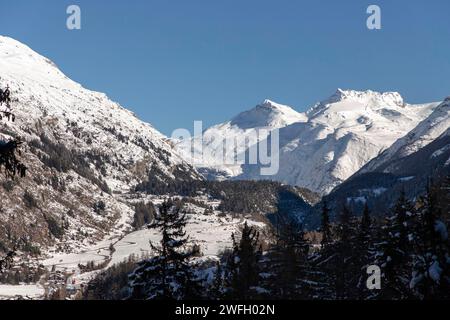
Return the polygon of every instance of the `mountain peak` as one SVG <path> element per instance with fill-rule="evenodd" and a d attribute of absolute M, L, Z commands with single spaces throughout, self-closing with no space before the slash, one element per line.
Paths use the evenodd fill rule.
<path fill-rule="evenodd" d="M 14 74 L 15 76 L 30 79 L 34 79 L 34 83 L 46 83 L 46 85 L 57 85 L 75 87 L 81 87 L 81 85 L 69 79 L 57 66 L 54 62 L 36 52 L 25 44 L 22 43 L 12 38 L 0 35 L 0 69 L 6 74 Z"/>
<path fill-rule="evenodd" d="M 289 106 L 280 104 L 266 98 L 264 101 L 252 109 L 243 112 L 239 114 L 231 120 L 231 125 L 235 125 L 243 129 L 262 127 L 280 128 L 295 122 L 303 122 L 307 120 L 305 114 L 297 112 Z"/>
<path fill-rule="evenodd" d="M 277 112 L 288 112 L 286 113 L 293 112 L 297 112 L 291 107 L 286 105 L 280 104 L 274 101 L 269 99 L 265 99 L 255 107 L 255 109 L 262 108 L 272 109 L 272 111 Z"/>
<path fill-rule="evenodd" d="M 367 107 L 371 107 L 376 109 L 386 107 L 404 107 L 405 105 L 403 98 L 398 92 L 380 92 L 369 90 L 362 91 L 354 90 L 345 90 L 338 88 L 335 93 L 328 98 L 318 103 L 307 111 L 307 115 L 312 116 L 316 115 L 321 112 L 328 109 L 333 105 L 340 105 L 341 103 L 345 103 L 349 106 L 357 108 L 362 105 Z"/>
<path fill-rule="evenodd" d="M 278 105 L 277 103 L 269 99 L 265 99 L 262 103 L 259 104 L 262 105 L 274 106 Z"/>
<path fill-rule="evenodd" d="M 404 102 L 402 96 L 397 92 L 380 92 L 369 90 L 362 91 L 354 90 L 345 90 L 338 88 L 334 94 L 329 98 L 322 102 L 322 104 L 326 104 L 339 102 L 344 101 L 351 101 L 363 103 L 369 103 L 371 102 L 382 105 L 388 105 L 403 106 Z"/>

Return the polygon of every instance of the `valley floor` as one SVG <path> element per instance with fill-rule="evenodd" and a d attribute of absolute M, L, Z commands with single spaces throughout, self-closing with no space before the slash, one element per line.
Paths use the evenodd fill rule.
<path fill-rule="evenodd" d="M 75 292 L 92 279 L 95 275 L 117 263 L 124 261 L 133 255 L 139 259 L 151 255 L 150 242 L 157 244 L 160 239 L 158 231 L 146 228 L 126 233 L 130 225 L 131 217 L 124 216 L 117 221 L 116 228 L 103 240 L 93 245 L 87 246 L 79 252 L 61 253 L 48 252 L 48 257 L 40 261 L 49 272 L 69 275 L 66 281 L 66 286 Z M 229 215 L 224 215 L 215 210 L 211 213 L 205 213 L 205 209 L 189 203 L 187 213 L 188 222 L 186 230 L 191 242 L 200 246 L 202 256 L 198 259 L 217 259 L 218 254 L 232 245 L 231 236 L 246 222 L 261 229 L 265 227 L 266 223 L 256 221 L 249 216 L 233 217 Z M 33 299 L 43 298 L 49 283 L 39 283 L 41 284 L 17 285 L 0 285 L 0 298 L 23 297 Z M 83 267 L 92 263 L 97 267 L 95 271 L 83 272 Z M 162 199 L 152 199 L 154 203 L 161 203 Z M 216 203 L 208 203 L 213 205 Z"/>

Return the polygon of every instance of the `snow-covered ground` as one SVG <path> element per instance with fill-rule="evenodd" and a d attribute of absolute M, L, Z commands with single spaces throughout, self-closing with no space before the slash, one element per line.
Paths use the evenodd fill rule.
<path fill-rule="evenodd" d="M 71 274 L 67 282 L 73 284 L 77 284 L 85 283 L 100 272 L 115 264 L 123 261 L 132 255 L 139 257 L 143 257 L 151 255 L 150 241 L 157 246 L 160 240 L 160 235 L 157 230 L 144 228 L 119 237 L 117 234 L 107 237 L 103 240 L 76 253 L 52 253 L 51 256 L 43 260 L 42 264 L 50 270 L 55 269 Z M 205 209 L 190 203 L 186 205 L 187 217 L 188 222 L 186 227 L 186 231 L 191 243 L 199 245 L 202 255 L 202 259 L 208 258 L 215 259 L 221 251 L 232 246 L 231 234 L 235 233 L 239 233 L 245 222 L 252 226 L 262 229 L 266 227 L 266 223 L 253 220 L 249 217 L 234 218 L 228 215 L 222 216 L 218 210 L 211 213 L 205 213 Z M 108 261 L 107 265 L 98 270 L 82 273 L 79 267 L 80 264 L 85 265 L 92 261 L 97 265 L 102 263 Z M 164 197 L 152 197 L 153 203 L 160 203 Z M 210 201 L 208 205 L 217 205 L 216 201 Z"/>
<path fill-rule="evenodd" d="M 34 284 L 28 285 L 6 285 L 0 284 L 0 299 L 10 299 L 19 297 L 26 298 L 34 299 L 39 298 L 43 296 L 45 291 L 43 287 L 39 285 Z"/>
<path fill-rule="evenodd" d="M 118 220 L 119 227 L 114 228 L 113 232 L 100 241 L 92 245 L 87 245 L 76 252 L 68 253 L 56 253 L 49 250 L 46 258 L 40 261 L 48 270 L 60 271 L 68 275 L 67 284 L 71 286 L 86 283 L 97 274 L 115 264 L 123 261 L 132 255 L 139 258 L 151 255 L 150 242 L 158 246 L 161 237 L 158 230 L 144 228 L 126 234 L 126 227 L 131 221 L 129 215 L 125 214 L 122 218 Z M 263 222 L 256 221 L 249 216 L 233 217 L 229 215 L 224 216 L 217 210 L 206 213 L 204 208 L 188 203 L 184 207 L 187 212 L 187 220 L 186 231 L 191 244 L 199 244 L 202 255 L 200 259 L 215 259 L 224 250 L 232 247 L 231 234 L 239 233 L 245 222 L 260 229 L 264 229 L 267 225 Z M 42 298 L 44 294 L 44 288 L 37 284 L 19 286 L 7 285 L 0 285 L 0 298 L 12 298 L 16 296 L 22 296 L 32 298 Z M 87 272 L 80 271 L 80 265 L 84 266 L 92 262 L 96 265 L 104 264 L 98 270 Z M 166 197 L 147 196 L 156 204 L 161 203 Z M 217 205 L 217 200 L 208 200 L 207 205 L 213 207 Z M 122 233 L 118 232 L 122 229 Z"/>
<path fill-rule="evenodd" d="M 246 220 L 248 224 L 264 229 L 265 224 L 261 222 L 257 222 L 247 219 L 235 219 L 228 217 L 220 217 L 216 214 L 206 215 L 196 215 L 192 214 L 188 216 L 189 220 L 186 230 L 192 242 L 200 245 L 201 251 L 204 257 L 216 257 L 218 253 L 227 248 L 231 248 L 231 234 L 239 231 L 239 227 L 242 227 Z M 112 256 L 112 264 L 122 261 L 132 254 L 139 256 L 150 252 L 149 240 L 156 245 L 160 240 L 160 236 L 156 230 L 143 229 L 129 234 L 114 245 L 115 251 Z"/>
<path fill-rule="evenodd" d="M 139 256 L 150 252 L 150 247 L 149 242 L 151 241 L 156 244 L 160 241 L 160 236 L 157 230 L 149 229 L 142 229 L 128 234 L 119 240 L 117 238 L 104 240 L 89 248 L 78 253 L 62 253 L 52 254 L 52 257 L 42 261 L 43 264 L 50 269 L 54 266 L 58 270 L 77 272 L 79 264 L 84 264 L 93 261 L 97 264 L 111 258 L 110 265 L 124 260 L 133 254 Z M 262 222 L 256 222 L 252 220 L 244 218 L 219 217 L 217 213 L 207 215 L 199 214 L 188 214 L 188 223 L 186 229 L 192 243 L 200 244 L 202 254 L 205 256 L 215 256 L 224 249 L 231 247 L 231 233 L 238 232 L 240 227 L 247 221 L 249 225 L 253 225 L 262 228 L 266 225 Z M 114 247 L 113 253 L 111 254 L 110 246 Z"/>

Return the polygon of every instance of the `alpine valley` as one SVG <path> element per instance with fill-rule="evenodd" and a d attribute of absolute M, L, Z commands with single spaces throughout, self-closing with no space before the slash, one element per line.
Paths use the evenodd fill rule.
<path fill-rule="evenodd" d="M 445 185 L 450 172 L 450 98 L 436 97 L 437 102 L 410 105 L 396 92 L 338 90 L 303 113 L 268 99 L 229 120 L 206 129 L 202 135 L 203 160 L 192 162 L 191 153 L 196 137 L 186 143 L 166 137 L 151 125 L 140 120 L 130 111 L 109 99 L 105 94 L 88 90 L 70 79 L 51 61 L 14 39 L 0 36 L 0 89 L 10 88 L 10 105 L 0 104 L 1 110 L 11 109 L 15 120 L 0 119 L 0 147 L 15 139 L 21 140 L 17 156 L 27 169 L 25 177 L 0 176 L 0 258 L 13 250 L 14 256 L 9 269 L 0 274 L 0 298 L 64 299 L 99 298 L 109 299 L 130 297 L 128 286 L 149 290 L 142 282 L 156 251 L 153 245 L 162 240 L 160 229 L 147 227 L 165 215 L 170 218 L 169 202 L 186 216 L 185 230 L 196 253 L 191 262 L 199 267 L 209 290 L 223 277 L 218 266 L 239 247 L 234 235 L 257 242 L 262 258 L 261 266 L 272 266 L 269 254 L 273 245 L 279 243 L 276 236 L 279 226 L 288 221 L 302 225 L 312 253 L 324 246 L 323 207 L 330 206 L 330 224 L 338 223 L 338 210 L 344 205 L 358 217 L 368 206 L 379 221 L 386 217 L 402 192 L 409 201 L 416 201 L 427 192 L 431 181 Z M 261 165 L 225 165 L 217 156 L 220 151 L 214 141 L 216 137 L 231 139 L 248 137 L 251 142 L 243 152 L 268 139 L 268 135 L 250 138 L 256 128 L 279 131 L 279 171 L 273 176 L 260 175 Z M 316 279 L 309 280 L 311 297 L 337 298 Z M 272 274 L 260 271 L 265 280 L 252 287 L 252 298 L 274 293 L 263 284 Z M 448 220 L 448 202 L 446 197 L 439 205 Z M 311 264 L 329 261 L 311 258 Z M 216 289 L 218 295 L 229 291 Z"/>

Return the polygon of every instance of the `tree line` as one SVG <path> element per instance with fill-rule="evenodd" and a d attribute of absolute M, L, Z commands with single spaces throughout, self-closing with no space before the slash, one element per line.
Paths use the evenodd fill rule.
<path fill-rule="evenodd" d="M 336 222 L 330 222 L 331 211 L 325 201 L 322 206 L 319 244 L 311 243 L 301 223 L 279 214 L 274 221 L 272 244 L 263 250 L 259 233 L 256 228 L 246 223 L 238 234 L 232 234 L 232 247 L 221 254 L 217 261 L 197 259 L 198 251 L 190 242 L 185 230 L 187 216 L 173 201 L 164 202 L 149 227 L 158 229 L 163 236 L 159 244 L 151 243 L 153 255 L 131 266 L 127 265 L 127 286 L 122 286 L 120 298 L 129 299 L 270 299 L 391 300 L 420 299 L 450 299 L 450 263 L 448 230 L 449 212 L 443 211 L 450 187 L 449 177 L 439 183 L 430 185 L 426 193 L 414 201 L 407 199 L 404 193 L 400 193 L 388 216 L 382 220 L 374 219 L 369 207 L 365 206 L 362 214 L 356 215 L 343 203 Z M 380 270 L 379 276 L 380 288 L 374 288 L 367 285 L 370 275 L 370 266 Z"/>

